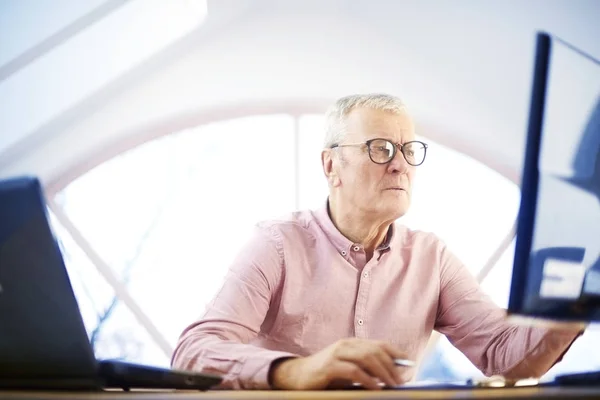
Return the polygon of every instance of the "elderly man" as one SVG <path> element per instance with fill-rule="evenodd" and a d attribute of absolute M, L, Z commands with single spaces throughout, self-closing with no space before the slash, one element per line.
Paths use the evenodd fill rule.
<path fill-rule="evenodd" d="M 182 334 L 172 359 L 172 367 L 223 375 L 223 388 L 321 389 L 341 384 L 358 383 L 368 388 L 400 384 L 414 378 L 414 368 L 394 366 L 394 358 L 420 359 L 433 330 L 441 332 L 486 375 L 500 374 L 510 378 L 540 376 L 558 361 L 581 331 L 580 325 L 553 330 L 512 325 L 506 321 L 506 313 L 487 297 L 467 269 L 435 235 L 409 229 L 395 222 L 408 211 L 415 171 L 425 160 L 427 144 L 416 140 L 413 122 L 399 99 L 383 94 L 349 96 L 338 100 L 328 113 L 325 147 L 321 156 L 323 170 L 329 184 L 329 197 L 321 209 L 294 213 L 287 218 L 258 224 L 253 235 L 234 261 L 223 285 L 201 319 L 188 327 Z"/>

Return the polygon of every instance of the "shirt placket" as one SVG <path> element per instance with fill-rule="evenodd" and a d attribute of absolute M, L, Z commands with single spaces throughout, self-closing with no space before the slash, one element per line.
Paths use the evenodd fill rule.
<path fill-rule="evenodd" d="M 355 318 L 354 322 L 355 330 L 355 337 L 360 338 L 367 338 L 367 324 L 368 320 L 367 311 L 367 301 L 371 283 L 371 276 L 370 267 L 367 265 L 360 273 L 360 280 L 358 288 L 358 291 L 355 308 Z"/>

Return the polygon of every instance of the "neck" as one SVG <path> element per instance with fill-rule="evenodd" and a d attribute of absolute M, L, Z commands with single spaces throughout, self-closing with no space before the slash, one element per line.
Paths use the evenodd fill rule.
<path fill-rule="evenodd" d="M 347 207 L 330 197 L 329 200 L 329 214 L 332 221 L 338 230 L 347 238 L 353 242 L 362 245 L 369 259 L 377 247 L 384 241 L 390 226 L 393 221 L 379 219 L 374 221 L 372 213 L 361 212 L 354 207 Z"/>

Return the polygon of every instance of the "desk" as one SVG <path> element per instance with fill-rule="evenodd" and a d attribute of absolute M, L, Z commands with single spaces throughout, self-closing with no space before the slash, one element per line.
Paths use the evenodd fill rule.
<path fill-rule="evenodd" d="M 360 390 L 346 391 L 209 391 L 205 392 L 141 391 L 124 392 L 120 391 L 110 391 L 94 393 L 10 391 L 0 391 L 0 399 L 19 400 L 23 399 L 38 400 L 55 400 L 59 399 L 72 400 L 80 399 L 85 400 L 97 399 L 108 400 L 186 400 L 197 399 L 244 400 L 271 399 L 306 400 L 323 399 L 329 400 L 348 399 L 480 399 L 518 399 L 539 398 L 600 399 L 600 387 L 579 388 L 575 387 L 565 388 L 549 387 L 543 388 L 484 389 L 462 390 L 413 390 L 391 391 L 364 391 Z"/>

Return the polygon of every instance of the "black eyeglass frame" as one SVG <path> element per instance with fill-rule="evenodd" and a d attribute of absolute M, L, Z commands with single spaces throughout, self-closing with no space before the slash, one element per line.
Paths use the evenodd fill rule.
<path fill-rule="evenodd" d="M 369 159 L 374 163 L 380 165 L 388 164 L 393 160 L 396 154 L 399 149 L 404 158 L 409 165 L 414 166 L 418 166 L 422 165 L 426 158 L 428 145 L 421 141 L 410 141 L 402 144 L 400 143 L 394 143 L 387 139 L 381 138 L 374 138 L 361 143 L 334 144 L 329 147 L 332 149 L 342 147 L 355 146 L 359 146 L 366 145 L 368 149 Z M 393 149 L 393 153 L 388 161 L 382 162 L 378 162 L 374 160 L 371 154 L 371 143 L 378 140 L 383 141 L 391 144 Z M 424 153 L 422 161 L 420 163 L 416 164 L 411 163 L 404 152 L 404 146 L 412 143 L 418 143 L 422 145 L 424 149 Z"/>

